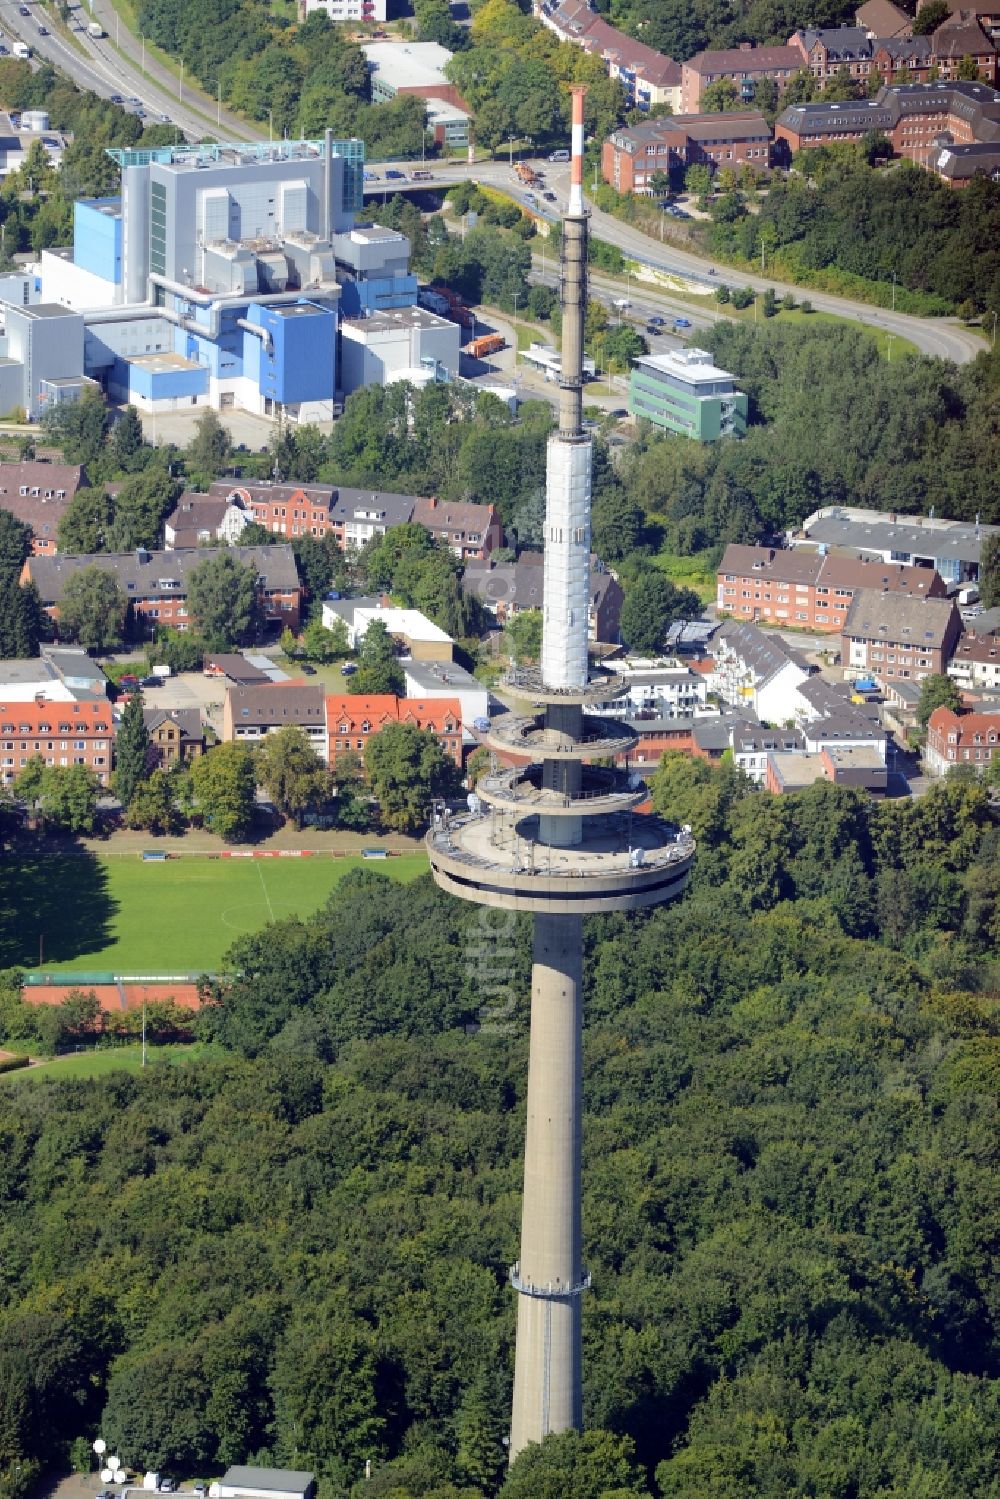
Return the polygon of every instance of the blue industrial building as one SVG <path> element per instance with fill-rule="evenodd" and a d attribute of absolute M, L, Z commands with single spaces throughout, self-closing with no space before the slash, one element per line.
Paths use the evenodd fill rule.
<path fill-rule="evenodd" d="M 41 256 L 44 299 L 82 313 L 84 325 L 83 371 L 116 399 L 152 412 L 193 406 L 234 407 L 294 421 L 325 420 L 337 414 L 344 391 L 339 356 L 341 318 L 352 319 L 354 342 L 365 336 L 367 322 L 416 308 L 417 280 L 410 270 L 407 236 L 376 224 L 355 222 L 362 205 L 363 142 L 333 140 L 329 134 L 322 140 L 118 150 L 110 152 L 121 169 L 121 195 L 75 203 L 73 248 L 47 251 Z M 430 341 L 439 360 L 440 329 L 401 325 L 395 345 L 379 322 L 380 364 L 386 379 L 421 366 Z M 456 338 L 448 366 L 458 369 L 457 329 L 437 318 Z"/>

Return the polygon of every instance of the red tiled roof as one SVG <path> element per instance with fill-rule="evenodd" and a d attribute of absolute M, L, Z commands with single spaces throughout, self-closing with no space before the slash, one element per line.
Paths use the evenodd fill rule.
<path fill-rule="evenodd" d="M 70 733 L 111 734 L 112 730 L 111 705 L 106 701 L 91 701 L 63 703 L 30 701 L 7 704 L 0 702 L 0 713 L 15 727 L 3 731 L 21 734 Z"/>

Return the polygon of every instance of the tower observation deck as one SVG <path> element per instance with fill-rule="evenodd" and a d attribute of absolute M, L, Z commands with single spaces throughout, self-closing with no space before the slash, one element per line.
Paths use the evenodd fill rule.
<path fill-rule="evenodd" d="M 613 677 L 590 671 L 587 647 L 591 520 L 592 443 L 582 423 L 583 339 L 587 294 L 588 219 L 583 200 L 583 89 L 573 89 L 571 198 L 562 220 L 561 288 L 562 348 L 558 430 L 550 437 L 547 453 L 543 637 L 540 668 L 512 670 L 501 689 L 516 705 L 510 713 L 494 718 L 486 742 L 493 752 L 493 769 L 477 783 L 474 810 L 456 817 L 436 810 L 426 842 L 437 885 L 464 900 L 534 915 L 534 926 L 527 1120 L 520 1259 L 509 1276 L 519 1299 L 510 1457 L 548 1434 L 582 1426 L 581 1300 L 590 1283 L 582 1258 L 581 1189 L 582 1087 L 582 916 L 644 908 L 677 898 L 685 888 L 694 854 L 694 841 L 654 816 L 635 813 L 647 790 L 626 764 L 638 738 L 624 723 L 588 711 L 624 692 Z M 604 762 L 624 757 L 626 769 L 609 769 Z"/>

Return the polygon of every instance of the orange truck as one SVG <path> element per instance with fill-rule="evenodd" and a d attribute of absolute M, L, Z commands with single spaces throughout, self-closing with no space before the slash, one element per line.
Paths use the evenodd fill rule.
<path fill-rule="evenodd" d="M 534 184 L 536 179 L 534 170 L 528 164 L 523 162 L 518 162 L 514 168 L 515 174 L 522 183 L 529 186 Z"/>
<path fill-rule="evenodd" d="M 506 347 L 506 341 L 503 335 L 495 333 L 474 338 L 464 348 L 464 352 L 473 358 L 480 359 L 497 352 Z"/>

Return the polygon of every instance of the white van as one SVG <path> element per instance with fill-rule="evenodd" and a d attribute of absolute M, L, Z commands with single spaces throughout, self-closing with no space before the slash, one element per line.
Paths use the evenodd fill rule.
<path fill-rule="evenodd" d="M 96 39 L 100 39 L 105 37 L 106 33 L 100 22 L 92 21 L 87 25 L 87 32 L 89 36 Z"/>
<path fill-rule="evenodd" d="M 562 149 L 553 152 L 549 154 L 548 159 L 551 162 L 564 162 L 570 160 L 570 150 Z"/>

